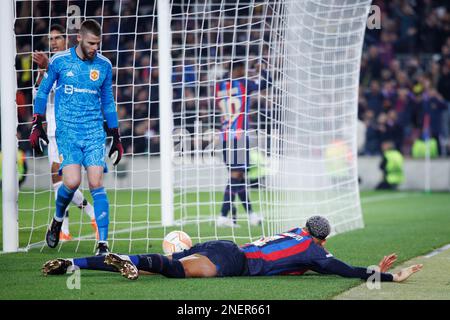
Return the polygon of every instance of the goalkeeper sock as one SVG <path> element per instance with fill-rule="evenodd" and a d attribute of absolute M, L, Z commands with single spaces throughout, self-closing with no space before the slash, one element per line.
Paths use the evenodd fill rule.
<path fill-rule="evenodd" d="M 91 220 L 95 218 L 94 208 L 93 207 L 84 197 L 81 191 L 77 190 L 74 195 L 72 201 L 79 209 L 84 210 L 84 212 L 88 215 Z"/>
<path fill-rule="evenodd" d="M 72 190 L 63 184 L 58 188 L 58 189 L 56 201 L 56 205 L 55 220 L 60 222 L 63 221 L 63 218 L 65 214 L 67 208 L 73 197 L 73 196 L 77 189 Z"/>
<path fill-rule="evenodd" d="M 186 277 L 183 265 L 179 260 L 175 259 L 170 259 L 164 255 L 158 254 L 148 254 L 146 255 L 129 256 L 132 262 L 138 261 L 136 265 L 139 270 L 141 270 L 160 274 L 170 278 L 184 278 Z"/>
<path fill-rule="evenodd" d="M 99 188 L 90 190 L 91 194 L 93 198 L 94 206 L 94 211 L 97 225 L 99 234 L 99 242 L 106 242 L 108 237 L 109 217 L 109 204 L 106 192 L 103 186 Z"/>
<path fill-rule="evenodd" d="M 107 265 L 104 261 L 105 257 L 103 256 L 91 256 L 93 257 L 79 258 L 74 258 L 73 260 L 73 264 L 81 269 L 96 270 L 109 271 L 114 272 L 118 271 L 113 266 L 109 265 Z"/>

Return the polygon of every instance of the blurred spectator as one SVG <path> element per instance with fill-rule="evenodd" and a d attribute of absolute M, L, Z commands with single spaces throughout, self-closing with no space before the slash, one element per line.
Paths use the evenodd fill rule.
<path fill-rule="evenodd" d="M 376 189 L 381 190 L 392 190 L 397 189 L 399 185 L 403 182 L 404 178 L 404 172 L 403 163 L 404 159 L 402 155 L 399 151 L 395 149 L 394 144 L 390 141 L 384 141 L 382 144 L 382 161 L 380 164 L 380 168 L 383 174 L 383 178 L 381 182 L 377 185 Z"/>
<path fill-rule="evenodd" d="M 367 101 L 368 108 L 373 111 L 375 116 L 376 116 L 380 115 L 378 114 L 383 111 L 383 95 L 381 92 L 381 90 L 379 82 L 375 80 L 372 80 L 370 84 L 370 88 L 365 95 L 365 97 Z"/>

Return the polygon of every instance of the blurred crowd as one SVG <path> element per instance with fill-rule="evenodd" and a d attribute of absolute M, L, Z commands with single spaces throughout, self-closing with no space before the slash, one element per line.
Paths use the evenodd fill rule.
<path fill-rule="evenodd" d="M 363 141 L 360 145 L 359 153 L 367 155 L 380 155 L 382 143 L 387 140 L 394 142 L 396 148 L 405 155 L 411 155 L 414 142 L 418 140 L 435 139 L 438 154 L 444 156 L 450 153 L 449 137 L 450 85 L 450 3 L 446 2 L 426 0 L 422 1 L 380 1 L 372 2 L 380 7 L 382 14 L 382 25 L 380 30 L 367 30 L 364 43 L 364 52 L 361 63 L 359 101 L 359 135 Z"/>
<path fill-rule="evenodd" d="M 449 131 L 450 91 L 450 3 L 446 1 L 416 0 L 374 0 L 373 4 L 381 8 L 381 29 L 366 30 L 361 68 L 358 112 L 359 124 L 360 155 L 380 155 L 383 141 L 391 140 L 404 155 L 410 155 L 413 143 L 418 139 L 435 138 L 440 156 L 450 155 Z M 268 49 L 264 42 L 268 32 L 264 27 L 262 6 L 256 6 L 252 12 L 253 20 L 248 22 L 249 10 L 248 6 L 235 17 L 234 3 L 220 7 L 220 1 L 212 0 L 207 10 L 212 13 L 206 22 L 201 19 L 204 8 L 200 4 L 191 14 L 200 18 L 188 20 L 177 19 L 186 7 L 182 5 L 174 5 L 172 26 L 173 36 L 173 106 L 175 126 L 187 128 L 190 134 L 194 130 L 197 104 L 200 111 L 200 120 L 210 124 L 215 128 L 220 127 L 220 120 L 214 117 L 214 90 L 211 85 L 213 79 L 224 75 L 225 67 L 213 58 L 219 56 L 250 56 L 249 67 L 253 73 L 260 61 L 258 55 L 266 58 Z M 159 115 L 158 60 L 154 50 L 158 48 L 156 13 L 153 1 L 140 0 L 138 9 L 135 1 L 104 1 L 70 1 L 96 18 L 103 26 L 102 53 L 110 59 L 115 67 L 115 95 L 125 153 L 159 153 Z M 17 99 L 19 120 L 18 135 L 21 148 L 29 152 L 28 138 L 32 114 L 32 89 L 36 74 L 30 53 L 35 50 L 49 51 L 47 33 L 50 25 L 57 23 L 66 26 L 67 1 L 46 1 L 31 2 L 16 2 L 16 25 L 18 85 Z M 219 22 L 220 8 L 225 16 L 221 30 L 230 31 L 219 34 L 214 28 Z M 69 46 L 74 44 L 76 30 L 68 28 Z M 212 29 L 205 37 L 194 30 L 204 27 Z M 233 32 L 235 23 L 243 27 Z"/>

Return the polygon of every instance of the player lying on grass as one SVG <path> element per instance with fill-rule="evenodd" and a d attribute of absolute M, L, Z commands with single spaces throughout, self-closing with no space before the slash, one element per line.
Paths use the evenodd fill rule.
<path fill-rule="evenodd" d="M 330 226 L 328 220 L 320 216 L 314 216 L 308 219 L 305 228 L 295 228 L 283 233 L 240 246 L 231 241 L 217 240 L 197 244 L 187 250 L 167 256 L 159 254 L 125 255 L 110 253 L 104 257 L 100 256 L 69 259 L 58 259 L 47 261 L 42 268 L 43 275 L 65 274 L 69 267 L 75 266 L 81 269 L 112 271 L 120 272 L 124 277 L 133 280 L 137 279 L 140 274 L 156 273 L 172 278 L 219 277 L 238 276 L 300 275 L 310 270 L 323 274 L 332 274 L 352 278 L 358 278 L 366 280 L 376 273 L 380 281 L 387 281 L 402 282 L 416 272 L 421 271 L 422 265 L 414 265 L 393 274 L 387 272 L 398 257 L 394 254 L 384 257 L 378 265 L 379 271 L 372 270 L 364 267 L 353 267 L 335 258 L 323 248 L 327 238 L 330 233 Z"/>

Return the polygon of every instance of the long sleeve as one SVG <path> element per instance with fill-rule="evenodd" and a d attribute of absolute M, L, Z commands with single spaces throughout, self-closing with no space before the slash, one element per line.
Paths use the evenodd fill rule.
<path fill-rule="evenodd" d="M 316 272 L 324 274 L 333 274 L 349 278 L 358 278 L 366 280 L 376 272 L 376 271 L 368 269 L 369 268 L 351 266 L 333 257 L 325 259 L 322 259 L 316 262 L 315 266 L 310 269 Z M 393 275 L 389 273 L 378 273 L 380 277 L 380 281 L 386 281 L 390 282 L 393 281 Z"/>
<path fill-rule="evenodd" d="M 110 65 L 108 69 L 107 74 L 103 83 L 101 87 L 101 105 L 103 114 L 105 119 L 107 123 L 108 128 L 118 128 L 118 118 L 112 88 L 112 66 Z"/>
<path fill-rule="evenodd" d="M 34 101 L 34 112 L 41 115 L 45 115 L 46 111 L 47 102 L 48 96 L 52 88 L 54 83 L 58 79 L 58 74 L 54 62 L 51 60 L 49 64 L 47 72 L 44 75 L 43 79 L 40 84 L 36 95 Z"/>

